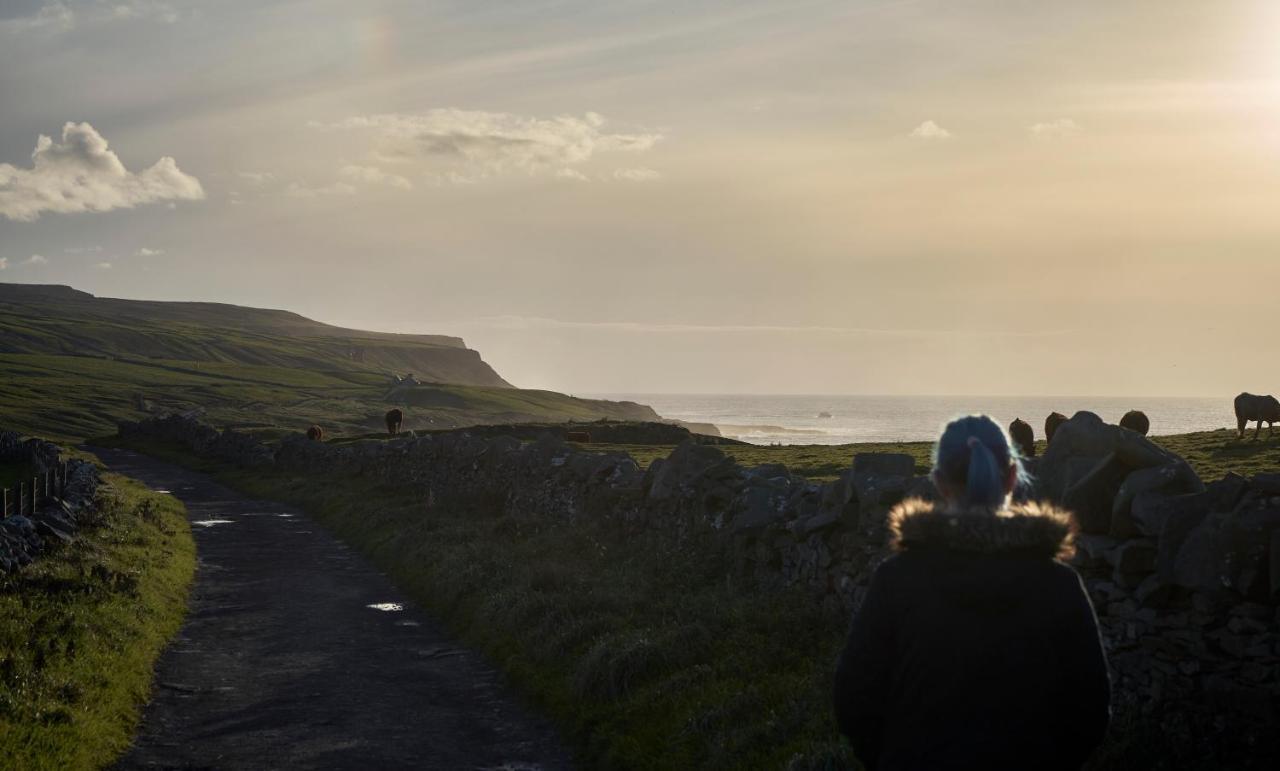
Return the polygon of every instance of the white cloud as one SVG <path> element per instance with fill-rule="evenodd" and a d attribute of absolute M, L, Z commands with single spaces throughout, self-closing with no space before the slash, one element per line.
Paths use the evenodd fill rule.
<path fill-rule="evenodd" d="M 199 180 L 179 170 L 173 158 L 166 156 L 137 174 L 127 170 L 105 140 L 90 124 L 69 122 L 64 125 L 60 143 L 43 134 L 38 137 L 31 169 L 24 169 L 8 164 L 0 164 L 0 214 L 12 220 L 33 221 L 45 212 L 66 213 L 92 211 L 107 211 L 161 201 L 203 199 L 204 192 Z"/>
<path fill-rule="evenodd" d="M 590 180 L 587 176 L 578 170 L 570 168 L 562 168 L 555 171 L 555 176 L 558 178 L 585 182 Z"/>
<path fill-rule="evenodd" d="M 68 247 L 63 250 L 66 253 L 71 254 L 94 253 L 102 252 L 103 248 L 101 245 L 90 245 L 92 246 L 76 247 Z"/>
<path fill-rule="evenodd" d="M 0 257 L 0 270 L 4 270 L 8 269 L 9 265 L 8 258 Z"/>
<path fill-rule="evenodd" d="M 0 19 L 0 30 L 12 33 L 40 31 L 60 32 L 71 28 L 75 22 L 75 13 L 66 3 L 55 0 L 50 0 L 43 3 L 31 13 L 16 15 L 6 18 Z"/>
<path fill-rule="evenodd" d="M 340 168 L 340 175 L 347 179 L 374 184 L 383 184 L 393 187 L 406 190 L 412 189 L 413 185 L 407 178 L 399 175 L 388 173 L 376 167 L 353 165 L 348 165 Z"/>
<path fill-rule="evenodd" d="M 246 180 L 251 184 L 255 186 L 261 186 L 275 179 L 275 174 L 271 172 L 237 171 L 236 175 Z"/>
<path fill-rule="evenodd" d="M 104 270 L 108 270 L 113 267 L 111 262 L 99 262 L 95 264 L 96 268 Z"/>
<path fill-rule="evenodd" d="M 171 24 L 179 21 L 179 15 L 176 9 L 168 3 L 155 0 L 129 0 L 123 3 L 118 0 L 110 7 L 110 14 L 112 18 L 120 20 L 151 20 Z"/>
<path fill-rule="evenodd" d="M 910 131 L 910 137 L 925 140 L 946 140 L 953 136 L 950 131 L 942 127 L 932 120 L 926 120 Z"/>
<path fill-rule="evenodd" d="M 163 255 L 165 250 L 148 248 L 146 247 L 142 247 L 135 252 L 135 256 L 146 257 Z"/>
<path fill-rule="evenodd" d="M 1031 135 L 1038 138 L 1062 138 L 1077 134 L 1082 129 L 1073 119 L 1061 118 L 1052 121 L 1035 123 L 1028 128 Z"/>
<path fill-rule="evenodd" d="M 22 263 L 26 265 L 43 265 L 48 263 L 48 259 L 44 256 L 39 254 L 33 254 Z"/>
<path fill-rule="evenodd" d="M 317 128 L 371 132 L 377 140 L 373 155 L 385 163 L 426 162 L 430 167 L 435 179 L 470 179 L 512 171 L 532 174 L 546 172 L 561 175 L 562 170 L 587 162 L 599 153 L 648 151 L 663 137 L 657 133 L 613 133 L 605 129 L 605 119 L 597 113 L 587 112 L 581 117 L 566 115 L 543 119 L 498 112 L 474 111 L 446 108 L 418 114 L 379 114 L 353 117 L 331 124 L 312 122 L 307 125 Z"/>
<path fill-rule="evenodd" d="M 619 168 L 614 171 L 613 176 L 616 179 L 634 182 L 647 182 L 656 180 L 662 177 L 658 171 L 649 168 L 639 167 L 637 168 Z"/>
<path fill-rule="evenodd" d="M 320 196 L 337 195 L 352 195 L 356 193 L 356 188 L 346 182 L 336 182 L 326 186 L 314 187 L 306 186 L 296 182 L 291 182 L 286 191 L 289 196 L 300 198 L 315 198 Z"/>

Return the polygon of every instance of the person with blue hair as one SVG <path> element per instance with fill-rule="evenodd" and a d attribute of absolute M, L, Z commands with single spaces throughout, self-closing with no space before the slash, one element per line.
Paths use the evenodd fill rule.
<path fill-rule="evenodd" d="M 835 677 L 836 720 L 860 761 L 871 771 L 966 769 L 1079 769 L 1103 739 L 1110 719 L 1110 679 L 1094 610 L 1077 572 L 1060 561 L 1072 553 L 1070 515 L 1043 504 L 1014 501 L 1014 493 L 1029 481 L 1003 427 L 987 416 L 966 416 L 948 423 L 935 447 L 932 478 L 941 501 L 907 500 L 893 509 L 889 519 L 895 554 L 878 566 L 856 614 Z"/>

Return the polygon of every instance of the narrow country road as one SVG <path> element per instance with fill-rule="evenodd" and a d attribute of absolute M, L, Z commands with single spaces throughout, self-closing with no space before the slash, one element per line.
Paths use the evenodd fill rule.
<path fill-rule="evenodd" d="M 250 500 L 200 474 L 127 451 L 91 448 L 111 469 L 177 496 L 189 508 L 199 561 L 187 622 L 159 661 L 155 689 L 137 740 L 117 768 L 214 769 L 568 769 L 568 756 L 550 726 L 524 709 L 480 655 L 459 647 L 437 624 L 410 604 L 382 574 L 296 509 L 276 503 Z"/>

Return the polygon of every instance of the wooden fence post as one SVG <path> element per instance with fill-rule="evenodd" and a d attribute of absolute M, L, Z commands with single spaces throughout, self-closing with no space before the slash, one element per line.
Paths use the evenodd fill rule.
<path fill-rule="evenodd" d="M 17 514 L 20 516 L 26 513 L 26 481 L 20 481 L 19 486 L 18 507 Z"/>
<path fill-rule="evenodd" d="M 31 514 L 35 515 L 38 502 L 40 486 L 39 485 L 39 476 L 32 476 Z"/>

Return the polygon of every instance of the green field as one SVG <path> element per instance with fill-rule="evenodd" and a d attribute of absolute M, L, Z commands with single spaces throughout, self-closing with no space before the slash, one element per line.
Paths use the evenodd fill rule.
<path fill-rule="evenodd" d="M 114 475 L 104 475 L 109 484 L 97 513 L 82 516 L 80 538 L 13 575 L 0 575 L 0 766 L 23 769 L 94 769 L 109 765 L 130 745 L 151 686 L 155 659 L 178 629 L 185 613 L 187 592 L 195 570 L 194 546 L 183 507 L 171 496 L 151 493 L 136 483 Z"/>
<path fill-rule="evenodd" d="M 794 474 L 816 481 L 830 481 L 850 467 L 855 453 L 892 452 L 910 454 L 916 459 L 916 474 L 929 473 L 931 442 L 904 442 L 837 445 L 793 445 L 779 446 L 725 445 L 718 448 L 744 466 L 754 466 L 769 463 L 783 464 Z M 1280 471 L 1280 437 L 1255 441 L 1238 439 L 1235 430 L 1220 430 L 1151 438 L 1155 443 L 1186 458 L 1205 482 L 1219 479 L 1230 470 L 1247 477 L 1254 474 Z M 674 447 L 663 445 L 613 445 L 593 444 L 582 447 L 599 451 L 627 452 L 646 469 L 653 460 L 670 454 Z M 1036 452 L 1042 455 L 1047 445 L 1039 441 Z"/>
<path fill-rule="evenodd" d="M 489 423 L 657 419 L 651 409 L 630 403 L 575 398 L 554 392 L 513 388 L 457 338 L 365 332 L 328 326 L 286 312 L 204 303 L 159 303 L 96 298 L 69 288 L 0 284 L 0 428 L 52 438 L 75 440 L 114 433 L 118 421 L 197 409 L 214 425 L 278 433 L 300 431 L 319 423 L 330 437 L 382 430 L 385 411 L 395 405 L 405 411 L 405 429 L 432 429 Z M 423 383 L 392 394 L 391 375 L 411 373 Z"/>

